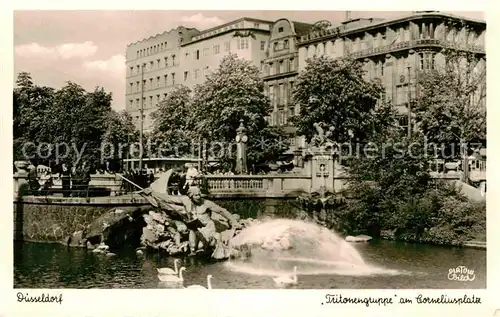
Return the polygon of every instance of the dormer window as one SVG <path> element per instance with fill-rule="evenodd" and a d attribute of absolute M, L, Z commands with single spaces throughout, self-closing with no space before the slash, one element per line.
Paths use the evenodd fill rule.
<path fill-rule="evenodd" d="M 284 31 L 283 27 L 280 27 L 278 30 L 279 33 L 282 33 Z"/>

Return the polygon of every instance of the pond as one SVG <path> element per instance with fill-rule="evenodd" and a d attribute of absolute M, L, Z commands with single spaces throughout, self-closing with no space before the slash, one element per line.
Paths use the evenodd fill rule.
<path fill-rule="evenodd" d="M 373 240 L 367 243 L 359 243 L 353 245 L 366 263 L 379 269 L 362 273 L 350 274 L 309 270 L 301 274 L 302 267 L 310 264 L 303 262 L 298 264 L 298 284 L 293 288 L 310 289 L 409 289 L 418 288 L 455 289 L 464 288 L 477 289 L 486 287 L 486 251 L 477 249 L 435 246 Z M 168 258 L 157 254 L 137 255 L 134 250 L 120 250 L 115 257 L 102 256 L 83 249 L 69 248 L 58 244 L 24 243 L 14 244 L 14 288 L 21 288 L 152 288 L 161 288 L 157 274 L 157 267 L 173 267 L 174 258 Z M 212 287 L 220 289 L 269 289 L 276 288 L 271 275 L 257 274 L 251 270 L 241 269 L 234 261 L 216 262 L 207 262 L 191 257 L 181 259 L 181 265 L 187 267 L 184 273 L 185 285 L 199 284 L 206 285 L 206 275 L 213 274 Z M 474 271 L 475 280 L 469 282 L 452 280 L 448 278 L 449 269 L 464 266 Z"/>

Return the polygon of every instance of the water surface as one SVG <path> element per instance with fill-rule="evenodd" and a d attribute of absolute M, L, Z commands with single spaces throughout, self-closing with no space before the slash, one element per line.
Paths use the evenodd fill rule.
<path fill-rule="evenodd" d="M 281 269 L 288 270 L 297 264 L 299 276 L 296 288 L 309 289 L 371 289 L 452 288 L 486 288 L 486 251 L 468 248 L 459 248 L 412 244 L 386 241 L 372 241 L 364 244 L 354 244 L 364 261 L 374 269 L 363 272 L 344 272 L 340 270 L 326 271 L 322 262 L 309 262 L 305 259 L 282 259 Z M 173 259 L 155 254 L 137 256 L 133 250 L 116 251 L 116 257 L 107 257 L 77 248 L 70 248 L 57 244 L 25 243 L 16 243 L 14 247 L 14 288 L 161 288 L 157 275 L 156 269 L 160 267 L 173 267 Z M 206 285 L 206 274 L 213 274 L 212 284 L 213 288 L 226 289 L 263 289 L 276 288 L 271 276 L 238 265 L 234 262 L 220 262 L 208 263 L 192 258 L 184 258 L 182 263 L 187 269 L 184 275 L 186 286 L 194 284 Z M 475 271 L 475 280 L 471 282 L 452 281 L 448 279 L 448 270 L 461 265 Z M 309 274 L 301 274 L 301 269 Z"/>

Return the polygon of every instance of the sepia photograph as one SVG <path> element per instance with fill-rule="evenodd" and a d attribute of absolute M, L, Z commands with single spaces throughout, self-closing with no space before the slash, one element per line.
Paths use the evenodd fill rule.
<path fill-rule="evenodd" d="M 487 289 L 486 198 L 486 22 L 484 11 L 264 11 L 68 10 L 64 11 L 16 10 L 14 14 L 13 143 L 13 289 L 365 289 Z M 29 301 L 27 293 L 19 292 L 17 301 Z M 328 301 L 343 301 L 332 294 Z M 473 300 L 462 294 L 463 303 Z"/>

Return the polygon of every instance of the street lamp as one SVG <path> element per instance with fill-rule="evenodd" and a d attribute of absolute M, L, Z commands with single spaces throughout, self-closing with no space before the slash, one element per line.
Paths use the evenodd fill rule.
<path fill-rule="evenodd" d="M 139 138 L 140 146 L 141 152 L 140 150 L 139 165 L 139 170 L 142 171 L 143 155 L 143 138 L 144 112 L 144 90 L 145 86 L 144 79 L 144 69 L 146 65 L 147 64 L 143 63 L 141 69 L 141 98 L 140 119 L 140 133 Z"/>
<path fill-rule="evenodd" d="M 408 103 L 407 101 L 408 107 L 408 137 L 411 137 L 411 111 L 412 113 L 411 104 L 411 90 L 410 86 L 411 84 L 411 67 L 408 63 L 407 65 L 408 73 L 408 86 L 407 84 L 408 90 Z"/>

